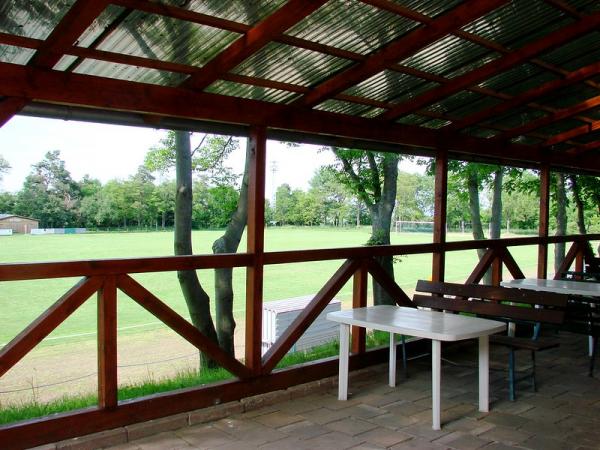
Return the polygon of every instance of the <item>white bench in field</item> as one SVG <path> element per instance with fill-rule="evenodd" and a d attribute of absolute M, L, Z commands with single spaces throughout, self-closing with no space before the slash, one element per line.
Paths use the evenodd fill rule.
<path fill-rule="evenodd" d="M 13 230 L 11 229 L 0 229 L 0 236 L 12 236 L 13 234 Z"/>
<path fill-rule="evenodd" d="M 263 304 L 262 338 L 262 353 L 264 354 L 276 341 L 285 331 L 294 320 L 305 308 L 314 296 L 303 296 L 275 301 L 267 302 Z M 334 323 L 326 319 L 327 313 L 341 310 L 341 301 L 334 298 L 324 309 L 316 319 L 290 350 L 292 352 L 306 350 L 339 338 L 339 327 Z"/>

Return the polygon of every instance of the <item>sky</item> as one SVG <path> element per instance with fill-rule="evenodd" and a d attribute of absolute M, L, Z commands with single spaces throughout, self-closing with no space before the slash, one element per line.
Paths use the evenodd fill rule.
<path fill-rule="evenodd" d="M 58 119 L 45 119 L 20 116 L 16 116 L 0 128 L 0 153 L 9 163 L 11 168 L 0 183 L 0 190 L 15 192 L 21 189 L 24 179 L 31 171 L 31 165 L 41 161 L 48 151 L 58 150 L 74 180 L 80 180 L 86 173 L 104 183 L 112 179 L 125 179 L 136 172 L 139 165 L 143 164 L 145 154 L 166 135 L 166 131 L 146 128 L 99 124 Z M 320 151 L 318 146 L 306 145 L 290 148 L 279 142 L 269 141 L 267 148 L 267 170 L 266 197 L 270 199 L 275 188 L 285 182 L 295 189 L 306 189 L 310 179 L 319 166 L 332 163 L 333 159 L 331 152 Z M 233 153 L 226 164 L 237 173 L 243 172 L 245 139 L 240 139 L 240 151 Z M 401 163 L 401 169 L 411 172 L 422 172 L 422 168 L 411 163 Z"/>

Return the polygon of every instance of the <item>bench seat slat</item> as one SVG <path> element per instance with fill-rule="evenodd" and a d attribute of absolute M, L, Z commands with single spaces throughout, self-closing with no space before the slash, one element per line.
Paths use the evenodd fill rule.
<path fill-rule="evenodd" d="M 553 339 L 533 340 L 529 338 L 516 337 L 504 335 L 492 335 L 490 338 L 490 343 L 518 349 L 538 351 L 559 347 L 560 343 L 559 341 Z"/>

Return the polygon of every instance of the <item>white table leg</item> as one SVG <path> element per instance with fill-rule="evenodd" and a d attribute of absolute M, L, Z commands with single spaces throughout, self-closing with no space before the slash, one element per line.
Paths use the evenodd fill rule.
<path fill-rule="evenodd" d="M 348 383 L 349 357 L 349 334 L 350 326 L 346 324 L 340 324 L 340 341 L 339 364 L 339 377 L 338 400 L 347 400 Z"/>
<path fill-rule="evenodd" d="M 441 342 L 438 340 L 432 340 L 432 415 L 432 428 L 435 430 L 441 430 L 441 389 L 440 391 L 441 383 Z"/>
<path fill-rule="evenodd" d="M 588 356 L 591 357 L 592 357 L 593 353 L 593 336 L 588 336 Z"/>
<path fill-rule="evenodd" d="M 396 387 L 396 350 L 395 335 L 392 331 L 389 334 L 390 339 L 389 348 L 389 387 Z"/>
<path fill-rule="evenodd" d="M 479 411 L 484 412 L 489 412 L 489 336 L 479 336 Z"/>

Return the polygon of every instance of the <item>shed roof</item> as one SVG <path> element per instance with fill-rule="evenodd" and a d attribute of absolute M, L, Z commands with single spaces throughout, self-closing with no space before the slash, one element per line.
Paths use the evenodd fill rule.
<path fill-rule="evenodd" d="M 25 219 L 30 220 L 37 222 L 40 220 L 29 217 L 13 214 L 0 214 L 0 220 L 8 219 L 9 218 L 13 217 L 17 217 Z"/>
<path fill-rule="evenodd" d="M 10 0 L 0 4 L 0 125 L 18 112 L 157 126 L 218 129 L 224 124 L 238 131 L 248 126 L 267 125 L 277 137 L 296 132 L 311 140 L 393 149 L 424 155 L 439 148 L 459 157 L 527 165 L 546 164 L 559 168 L 600 172 L 600 3 L 596 0 L 336 0 L 152 0 Z"/>

